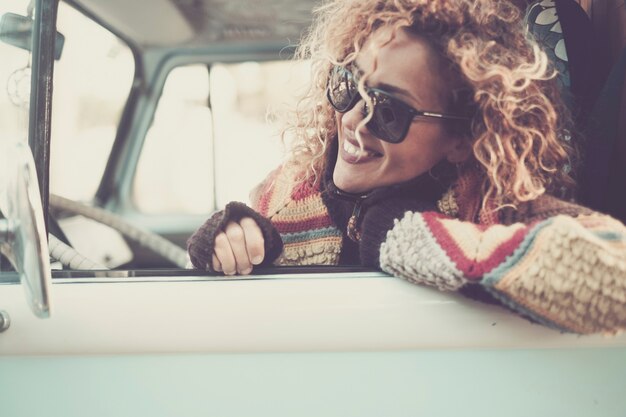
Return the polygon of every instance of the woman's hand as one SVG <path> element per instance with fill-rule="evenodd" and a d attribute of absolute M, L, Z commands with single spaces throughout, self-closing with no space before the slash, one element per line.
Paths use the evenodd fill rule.
<path fill-rule="evenodd" d="M 223 210 L 216 212 L 201 226 L 196 230 L 188 240 L 187 245 L 190 260 L 195 268 L 212 272 L 223 272 L 228 275 L 241 274 L 249 274 L 253 266 L 263 263 L 269 264 L 279 257 L 283 249 L 283 244 L 280 234 L 270 221 L 251 208 L 240 202 L 229 202 Z"/>
<path fill-rule="evenodd" d="M 218 233 L 215 238 L 212 259 L 212 266 L 215 271 L 221 271 L 228 275 L 233 275 L 237 274 L 246 275 L 252 271 L 253 266 L 261 263 L 265 256 L 264 242 L 263 233 L 255 221 L 249 217 L 244 217 L 237 222 L 233 221 L 228 222 L 223 232 Z"/>

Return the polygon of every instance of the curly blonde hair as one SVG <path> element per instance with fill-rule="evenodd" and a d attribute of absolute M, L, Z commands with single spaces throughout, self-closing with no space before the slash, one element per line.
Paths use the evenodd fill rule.
<path fill-rule="evenodd" d="M 297 58 L 312 60 L 312 81 L 308 91 L 298 104 L 284 134 L 295 135 L 297 144 L 292 150 L 289 166 L 304 172 L 304 178 L 317 182 L 328 160 L 329 145 L 336 138 L 337 130 L 334 111 L 326 99 L 326 87 L 332 66 L 337 63 L 346 64 L 354 61 L 370 35 L 380 28 L 403 29 L 426 38 L 448 63 L 459 84 L 469 88 L 469 106 L 475 108 L 470 126 L 465 129 L 465 136 L 472 142 L 473 158 L 467 165 L 479 171 L 483 189 L 482 206 L 501 207 L 535 199 L 545 192 L 572 186 L 573 182 L 563 168 L 568 163 L 571 149 L 563 138 L 568 118 L 554 79 L 556 74 L 546 55 L 523 28 L 520 10 L 507 0 L 330 0 L 315 10 L 316 21 L 297 50 Z M 468 106 L 456 97 L 451 105 L 457 109 Z"/>

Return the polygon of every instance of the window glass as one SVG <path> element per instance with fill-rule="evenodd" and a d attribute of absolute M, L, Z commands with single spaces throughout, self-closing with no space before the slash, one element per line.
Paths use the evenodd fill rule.
<path fill-rule="evenodd" d="M 140 158 L 133 189 L 133 201 L 138 210 L 147 214 L 206 214 L 232 201 L 248 202 L 248 193 L 283 159 L 283 146 L 280 136 L 280 120 L 285 110 L 295 105 L 296 96 L 302 92 L 308 78 L 309 64 L 285 61 L 211 65 L 210 76 L 205 65 L 194 65 L 176 68 L 168 76 L 151 127 L 148 132 Z"/>
<path fill-rule="evenodd" d="M 89 200 L 94 196 L 105 167 L 113 143 L 120 118 L 131 87 L 134 73 L 134 59 L 131 51 L 119 38 L 61 1 L 58 12 L 57 30 L 65 35 L 65 43 L 61 59 L 55 63 L 51 142 L 50 185 L 51 192 L 76 200 Z"/>
<path fill-rule="evenodd" d="M 199 214 L 206 213 L 214 206 L 211 113 L 209 107 L 209 73 L 207 65 L 192 65 L 176 68 L 169 73 L 162 92 L 151 127 L 148 131 L 138 164 L 133 190 L 133 200 L 137 209 L 142 212 L 152 214 Z"/>
<path fill-rule="evenodd" d="M 7 141 L 28 140 L 28 121 L 31 75 L 31 65 L 30 52 L 4 42 L 0 42 L 0 140 Z M 2 0 L 0 4 L 0 16 L 10 13 L 24 16 L 28 15 L 29 0 Z"/>
<path fill-rule="evenodd" d="M 280 61 L 214 65 L 212 69 L 211 85 L 213 110 L 215 120 L 216 202 L 219 209 L 231 201 L 248 202 L 251 189 L 264 179 L 269 172 L 278 166 L 284 157 L 283 144 L 280 138 L 281 122 L 286 111 L 294 107 L 298 96 L 302 94 L 309 78 L 310 66 L 309 62 Z"/>

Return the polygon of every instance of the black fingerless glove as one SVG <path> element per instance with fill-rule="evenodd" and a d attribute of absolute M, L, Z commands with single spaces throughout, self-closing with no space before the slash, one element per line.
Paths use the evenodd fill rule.
<path fill-rule="evenodd" d="M 271 264 L 282 252 L 283 248 L 283 243 L 280 235 L 269 219 L 264 217 L 243 203 L 237 202 L 231 202 L 226 206 L 224 210 L 216 213 L 203 224 L 187 241 L 187 249 L 192 263 L 195 268 L 215 272 L 212 265 L 212 256 L 214 249 L 215 238 L 219 233 L 224 231 L 228 223 L 232 221 L 237 222 L 246 217 L 252 218 L 257 224 L 262 232 L 264 240 L 265 257 L 261 265 Z"/>

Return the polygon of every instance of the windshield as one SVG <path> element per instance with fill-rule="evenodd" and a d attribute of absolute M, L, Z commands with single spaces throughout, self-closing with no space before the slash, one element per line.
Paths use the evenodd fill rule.
<path fill-rule="evenodd" d="M 4 42 L 0 42 L 0 140 L 7 142 L 10 141 L 27 140 L 28 134 L 28 123 L 31 69 L 31 57 L 29 51 Z M 27 16 L 33 12 L 29 8 L 29 0 L 3 0 L 0 4 L 0 15 L 2 19 L 3 32 L 12 34 L 16 37 L 22 36 L 17 33 L 21 28 L 11 23 L 11 16 L 16 15 Z"/>

